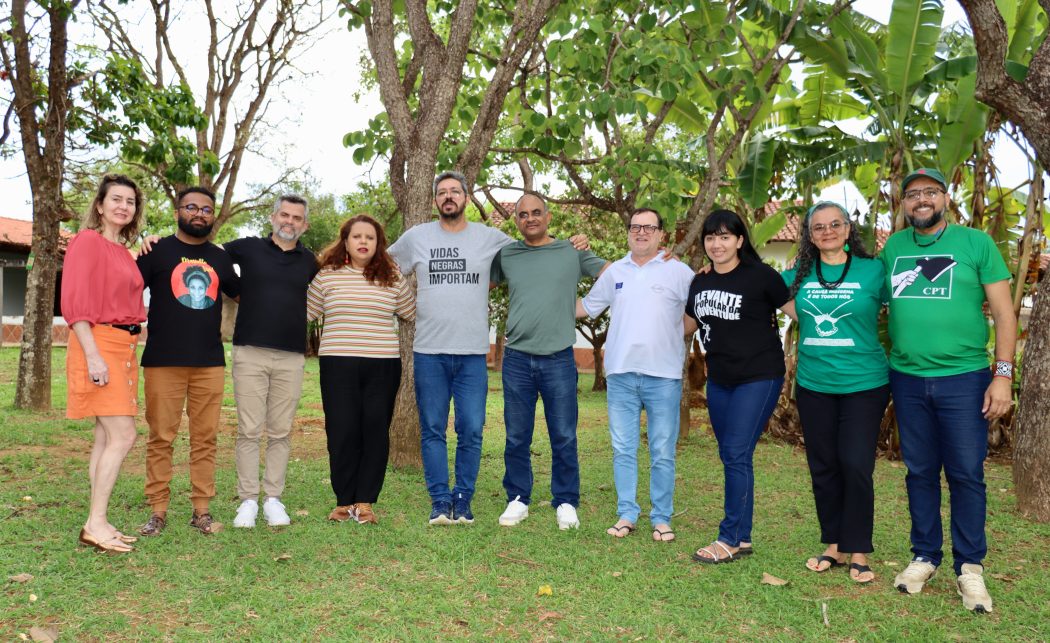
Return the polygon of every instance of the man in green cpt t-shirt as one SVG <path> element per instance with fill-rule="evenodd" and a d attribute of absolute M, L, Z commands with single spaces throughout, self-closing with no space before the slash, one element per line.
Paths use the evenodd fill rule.
<path fill-rule="evenodd" d="M 992 612 L 992 602 L 984 583 L 982 562 L 987 550 L 985 533 L 986 499 L 983 466 L 987 451 L 988 421 L 1002 416 L 1012 404 L 1012 381 L 1016 331 L 1009 282 L 1010 274 L 993 240 L 981 230 L 950 224 L 943 218 L 948 202 L 946 178 L 936 169 L 920 169 L 904 178 L 902 209 L 911 226 L 889 237 L 882 252 L 890 300 L 890 383 L 898 421 L 902 455 L 908 470 L 906 481 L 911 519 L 912 562 L 893 581 L 899 591 L 917 594 L 934 575 L 942 559 L 943 535 L 940 514 L 941 468 L 945 474 L 950 491 L 952 552 L 959 593 L 968 611 Z M 988 327 L 982 304 L 987 300 L 995 329 L 995 366 L 990 372 L 987 349 Z"/>
<path fill-rule="evenodd" d="M 514 220 L 524 239 L 501 249 L 493 260 L 489 279 L 495 284 L 506 281 L 509 287 L 507 342 L 502 364 L 506 437 L 504 486 L 509 504 L 499 519 L 499 525 L 512 526 L 527 518 L 533 483 L 530 451 L 534 428 L 537 399 L 542 398 L 552 452 L 551 484 L 552 502 L 560 529 L 578 528 L 579 472 L 576 431 L 578 414 L 577 371 L 573 346 L 575 342 L 575 309 L 578 282 L 585 276 L 597 277 L 608 263 L 588 251 L 577 251 L 568 241 L 551 238 L 548 233 L 551 216 L 543 197 L 527 193 L 515 204 Z"/>

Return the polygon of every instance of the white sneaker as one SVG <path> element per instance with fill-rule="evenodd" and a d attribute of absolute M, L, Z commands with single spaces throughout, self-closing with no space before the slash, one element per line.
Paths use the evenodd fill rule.
<path fill-rule="evenodd" d="M 520 496 L 516 496 L 515 499 L 509 502 L 505 511 L 500 516 L 498 520 L 499 525 L 504 526 L 512 526 L 516 525 L 529 516 L 528 506 L 520 501 Z"/>
<path fill-rule="evenodd" d="M 578 529 L 580 524 L 575 507 L 568 503 L 563 503 L 557 507 L 556 513 L 559 530 Z"/>
<path fill-rule="evenodd" d="M 252 499 L 245 499 L 238 508 L 233 523 L 234 528 L 254 528 L 256 523 L 256 519 L 258 512 L 258 504 L 256 500 Z"/>
<path fill-rule="evenodd" d="M 894 585 L 901 593 L 915 594 L 921 592 L 926 582 L 933 578 L 938 568 L 926 560 L 916 559 L 911 561 L 907 567 L 895 577 Z"/>
<path fill-rule="evenodd" d="M 285 507 L 278 498 L 271 497 L 266 499 L 263 505 L 263 511 L 269 526 L 271 527 L 286 526 L 290 524 L 290 519 L 286 511 Z"/>
<path fill-rule="evenodd" d="M 983 578 L 983 566 L 975 564 L 964 564 L 960 567 L 962 572 L 957 578 L 958 593 L 962 597 L 964 606 L 968 610 L 978 613 L 992 613 L 992 600 L 987 591 Z"/>

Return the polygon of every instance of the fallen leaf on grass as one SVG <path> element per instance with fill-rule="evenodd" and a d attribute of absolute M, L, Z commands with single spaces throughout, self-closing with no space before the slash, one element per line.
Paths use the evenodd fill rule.
<path fill-rule="evenodd" d="M 612 572 L 612 576 L 615 577 L 620 577 L 622 576 L 622 572 L 616 571 L 614 572 Z"/>
<path fill-rule="evenodd" d="M 599 489 L 597 490 L 604 491 L 610 489 L 610 485 L 606 484 L 599 484 L 597 488 Z"/>
<path fill-rule="evenodd" d="M 309 511 L 304 509 L 300 510 L 297 510 L 295 513 L 296 516 L 304 517 L 309 516 Z"/>
<path fill-rule="evenodd" d="M 246 614 L 247 619 L 248 618 L 258 619 L 261 617 L 253 610 L 249 610 Z"/>
<path fill-rule="evenodd" d="M 211 527 L 211 533 L 212 535 L 216 534 L 220 532 L 224 529 L 224 524 L 219 522 L 212 522 Z"/>
<path fill-rule="evenodd" d="M 29 601 L 32 602 L 36 602 L 38 599 L 37 595 L 31 593 L 30 595 L 29 593 Z"/>
<path fill-rule="evenodd" d="M 35 626 L 30 629 L 29 636 L 34 641 L 49 643 L 53 643 L 58 640 L 58 631 L 57 627 L 40 628 Z"/>
<path fill-rule="evenodd" d="M 29 637 L 24 633 L 20 632 L 18 635 L 19 639 L 24 641 L 29 640 Z"/>
<path fill-rule="evenodd" d="M 782 586 L 787 585 L 789 581 L 782 579 L 767 573 L 763 572 L 761 583 L 770 585 L 775 586 Z"/>
<path fill-rule="evenodd" d="M 552 620 L 564 618 L 560 613 L 551 611 L 544 611 L 539 616 L 539 622 L 544 622 L 548 620 Z"/>
<path fill-rule="evenodd" d="M 30 496 L 26 495 L 28 496 L 23 496 L 22 500 L 25 502 L 30 502 L 33 500 L 32 496 Z"/>
<path fill-rule="evenodd" d="M 1006 582 L 1013 582 L 1017 579 L 1014 577 L 1006 574 L 998 573 L 991 573 L 990 576 L 998 580 Z"/>
<path fill-rule="evenodd" d="M 891 567 L 895 567 L 899 565 L 899 563 L 894 561 L 885 561 L 884 560 L 883 565 Z"/>
<path fill-rule="evenodd" d="M 25 583 L 34 578 L 34 576 L 30 574 L 26 573 L 22 573 L 15 575 L 8 577 L 10 581 L 18 583 Z"/>
<path fill-rule="evenodd" d="M 289 560 L 293 557 L 288 553 L 282 553 L 282 554 L 278 556 L 273 559 L 275 561 L 284 561 Z"/>
<path fill-rule="evenodd" d="M 552 587 L 549 585 L 541 585 L 538 589 L 536 595 L 539 596 L 551 596 L 553 593 Z"/>

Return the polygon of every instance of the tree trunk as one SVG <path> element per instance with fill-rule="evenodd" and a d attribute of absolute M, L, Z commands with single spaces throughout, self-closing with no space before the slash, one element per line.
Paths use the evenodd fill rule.
<path fill-rule="evenodd" d="M 1050 358 L 1050 301 L 1050 271 L 1048 271 L 1039 284 L 1029 324 L 1022 369 L 1020 400 L 1014 440 L 1013 475 L 1019 511 L 1025 515 L 1040 521 L 1050 521 L 1050 436 Z"/>
<path fill-rule="evenodd" d="M 607 391 L 607 382 L 605 374 L 602 353 L 603 347 L 606 340 L 606 333 L 596 334 L 592 344 L 592 352 L 594 363 L 594 379 L 591 391 L 598 392 Z"/>
<path fill-rule="evenodd" d="M 28 274 L 27 289 L 15 400 L 16 409 L 49 410 L 51 406 L 51 357 L 56 278 L 61 259 L 59 239 L 61 214 L 41 203 L 44 199 L 34 196 L 33 245 L 34 263 Z"/>
<path fill-rule="evenodd" d="M 506 342 L 506 337 L 505 333 L 496 331 L 496 341 L 494 349 L 493 367 L 493 371 L 498 372 L 502 372 L 502 364 Z"/>

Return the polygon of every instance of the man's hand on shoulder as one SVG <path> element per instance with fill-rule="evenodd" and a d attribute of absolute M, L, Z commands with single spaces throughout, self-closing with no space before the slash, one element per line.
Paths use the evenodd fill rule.
<path fill-rule="evenodd" d="M 576 250 L 588 251 L 590 249 L 589 240 L 586 234 L 578 234 L 571 236 L 568 240 Z"/>
<path fill-rule="evenodd" d="M 152 251 L 153 247 L 161 238 L 159 235 L 149 235 L 143 238 L 138 255 L 143 256 Z"/>

